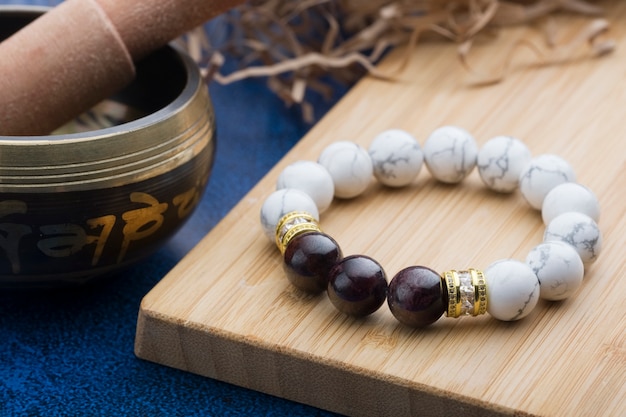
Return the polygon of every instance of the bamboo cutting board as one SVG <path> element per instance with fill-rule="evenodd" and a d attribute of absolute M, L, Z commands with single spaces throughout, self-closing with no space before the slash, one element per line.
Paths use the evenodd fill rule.
<path fill-rule="evenodd" d="M 135 352 L 140 358 L 348 415 L 370 416 L 477 415 L 614 416 L 626 414 L 626 316 L 623 312 L 626 236 L 626 25 L 614 24 L 612 35 L 619 42 L 615 53 L 598 59 L 581 59 L 567 64 L 530 68 L 531 54 L 516 54 L 511 71 L 502 83 L 480 88 L 470 85 L 468 72 L 459 65 L 455 45 L 424 43 L 413 52 L 399 82 L 392 83 L 365 77 L 142 301 L 138 319 Z M 413 133 L 422 144 L 431 131 L 444 124 L 458 125 L 472 131 L 480 145 L 494 135 L 509 134 L 524 140 L 534 154 L 555 153 L 567 159 L 576 170 L 578 181 L 596 192 L 603 208 L 600 222 L 605 244 L 598 261 L 587 270 L 583 286 L 572 299 L 556 303 L 541 301 L 531 315 L 518 323 L 501 323 L 485 315 L 478 318 L 442 319 L 428 329 L 412 330 L 397 323 L 385 306 L 368 319 L 352 319 L 339 314 L 324 296 L 310 297 L 292 289 L 282 273 L 280 252 L 261 233 L 258 213 L 264 198 L 274 190 L 276 178 L 284 166 L 300 159 L 315 160 L 325 145 L 338 140 L 353 140 L 367 147 L 378 131 L 398 127 Z M 506 197 L 486 191 L 475 171 L 459 186 L 437 184 L 424 169 L 412 186 L 396 191 L 373 184 L 366 194 L 354 200 L 337 202 L 322 216 L 321 227 L 338 241 L 345 254 L 369 254 L 384 265 L 389 277 L 408 265 L 425 265 L 439 271 L 472 267 L 483 269 L 500 258 L 524 259 L 531 248 L 542 240 L 543 228 L 540 213 L 530 209 L 518 192 Z M 538 39 L 535 28 L 509 28 L 497 39 L 474 48 L 471 62 L 482 69 L 496 66 L 517 38 Z M 626 22 L 626 3 L 615 1 L 607 14 L 614 22 Z M 400 50 L 386 59 L 380 68 L 391 72 L 402 60 Z M 586 21 L 570 18 L 564 27 L 569 35 Z"/>

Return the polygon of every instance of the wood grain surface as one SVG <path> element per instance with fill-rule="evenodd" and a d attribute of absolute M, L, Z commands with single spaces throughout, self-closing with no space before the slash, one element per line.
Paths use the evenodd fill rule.
<path fill-rule="evenodd" d="M 481 415 L 616 416 L 626 413 L 626 326 L 623 283 L 626 272 L 626 71 L 626 2 L 609 2 L 609 19 L 614 22 L 611 35 L 619 44 L 614 54 L 589 60 L 582 46 L 573 62 L 537 66 L 534 54 L 519 50 L 503 83 L 480 87 L 471 84 L 475 76 L 459 65 L 456 46 L 446 43 L 424 43 L 411 52 L 409 62 L 395 83 L 365 77 L 143 300 L 137 321 L 136 354 L 141 358 L 348 415 L 369 416 Z M 403 128 L 414 134 L 422 144 L 431 131 L 444 124 L 455 124 L 473 132 L 479 144 L 500 133 L 521 138 L 535 155 L 552 152 L 566 158 L 576 170 L 578 181 L 592 189 L 599 196 L 604 247 L 598 261 L 587 269 L 583 286 L 572 298 L 562 302 L 541 302 L 529 317 L 514 323 L 501 323 L 489 317 L 442 319 L 428 329 L 414 330 L 397 323 L 385 306 L 367 319 L 351 319 L 337 312 L 325 296 L 309 297 L 290 287 L 282 271 L 280 254 L 261 232 L 258 213 L 264 198 L 274 190 L 276 178 L 284 166 L 299 159 L 315 160 L 325 145 L 338 140 L 353 140 L 367 147 L 377 133 L 388 128 Z M 500 258 L 524 259 L 529 250 L 541 241 L 544 228 L 540 213 L 529 208 L 519 193 L 500 195 L 487 191 L 475 171 L 461 185 L 449 186 L 436 183 L 424 169 L 412 186 L 395 191 L 373 183 L 364 196 L 334 203 L 321 219 L 322 228 L 339 242 L 345 255 L 360 253 L 372 256 L 384 265 L 389 277 L 408 265 L 425 265 L 439 271 L 472 267 L 483 269 Z M 469 60 L 476 71 L 494 71 L 518 39 L 542 42 L 538 27 L 519 27 L 502 31 L 497 39 L 476 43 Z M 556 20 L 565 40 L 589 20 L 565 16 Z M 397 68 L 405 51 L 395 51 L 379 67 L 390 72 Z"/>

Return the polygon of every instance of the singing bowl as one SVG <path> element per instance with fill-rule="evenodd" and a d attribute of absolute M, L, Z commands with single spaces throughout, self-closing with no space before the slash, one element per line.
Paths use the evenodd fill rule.
<path fill-rule="evenodd" d="M 214 159 L 215 145 L 214 113 L 208 93 L 195 62 L 183 52 L 172 46 L 166 46 L 138 63 L 136 80 L 125 89 L 94 108 L 63 129 L 46 136 L 0 136 L 0 287 L 49 287 L 77 284 L 113 274 L 153 253 L 171 237 L 189 217 L 199 202 L 207 183 Z M 47 10 L 24 6 L 0 7 L 0 40 L 5 39 Z"/>

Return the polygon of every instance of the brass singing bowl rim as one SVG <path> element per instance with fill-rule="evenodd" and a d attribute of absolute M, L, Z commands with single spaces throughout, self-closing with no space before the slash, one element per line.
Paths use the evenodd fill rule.
<path fill-rule="evenodd" d="M 166 71 L 167 84 L 178 84 L 178 93 L 170 91 L 156 101 L 164 102 L 160 108 L 145 111 L 146 115 L 118 125 L 84 132 L 41 136 L 0 136 L 0 192 L 13 192 L 17 193 L 75 191 L 109 188 L 145 180 L 166 173 L 190 160 L 202 151 L 213 138 L 214 116 L 204 81 L 195 62 L 184 52 L 169 44 L 138 64 L 137 83 L 141 84 L 143 77 L 155 70 L 161 74 Z M 1 6 L 0 11 L 0 21 L 25 14 L 34 18 L 50 8 L 44 7 Z M 148 94 L 159 94 L 159 85 L 152 85 Z M 154 80 L 148 79 L 146 84 L 155 84 Z"/>

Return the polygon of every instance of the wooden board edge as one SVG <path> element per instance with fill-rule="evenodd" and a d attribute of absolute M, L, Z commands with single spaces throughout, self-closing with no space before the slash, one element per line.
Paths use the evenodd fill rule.
<path fill-rule="evenodd" d="M 135 354 L 138 358 L 285 399 L 342 414 L 354 416 L 372 416 L 391 415 L 395 417 L 428 416 L 441 417 L 455 415 L 495 417 L 529 415 L 524 412 L 503 407 L 499 405 L 443 391 L 392 376 L 383 376 L 365 369 L 359 369 L 326 359 L 268 344 L 264 342 L 218 329 L 210 329 L 191 323 L 180 324 L 178 320 L 148 310 L 143 307 L 139 310 L 135 343 Z M 301 387 L 316 387 L 309 390 Z"/>

